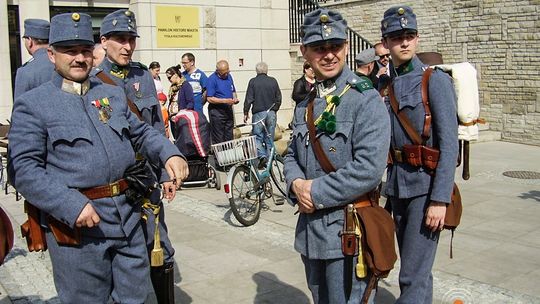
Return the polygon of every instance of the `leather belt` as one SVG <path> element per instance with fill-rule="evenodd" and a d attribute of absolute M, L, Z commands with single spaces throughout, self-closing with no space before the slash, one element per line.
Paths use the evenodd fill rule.
<path fill-rule="evenodd" d="M 353 205 L 355 209 L 360 208 L 367 207 L 372 205 L 370 198 L 368 195 L 362 195 L 359 199 L 354 202 Z"/>
<path fill-rule="evenodd" d="M 398 149 L 390 149 L 392 158 L 392 161 L 402 163 L 404 162 L 403 157 L 403 151 Z"/>
<path fill-rule="evenodd" d="M 125 179 L 122 179 L 106 185 L 100 186 L 79 190 L 83 194 L 91 200 L 93 200 L 108 197 L 112 197 L 117 196 L 125 192 L 128 188 L 128 184 Z"/>

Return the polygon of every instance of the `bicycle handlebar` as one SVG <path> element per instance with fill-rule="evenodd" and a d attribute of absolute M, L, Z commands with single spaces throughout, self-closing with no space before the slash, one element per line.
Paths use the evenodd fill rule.
<path fill-rule="evenodd" d="M 267 115 L 268 115 L 268 111 L 269 113 L 275 105 L 276 103 L 274 102 L 269 109 L 265 110 L 266 115 L 261 119 L 255 122 L 250 123 L 246 123 L 235 125 L 234 128 L 238 128 L 247 126 L 251 125 L 255 125 L 259 123 L 261 123 L 265 120 Z"/>

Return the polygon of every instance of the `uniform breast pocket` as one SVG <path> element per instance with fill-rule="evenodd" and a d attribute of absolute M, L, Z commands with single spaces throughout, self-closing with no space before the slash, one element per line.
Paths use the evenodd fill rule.
<path fill-rule="evenodd" d="M 78 126 L 75 125 L 71 126 L 52 126 L 47 129 L 48 135 L 54 149 L 64 145 L 69 146 L 74 146 L 79 145 L 85 143 L 92 143 L 92 141 L 89 130 Z"/>
<path fill-rule="evenodd" d="M 408 93 L 403 95 L 399 97 L 399 110 L 401 110 L 406 107 L 412 110 L 422 103 L 422 101 L 421 92 L 410 92 Z"/>
<path fill-rule="evenodd" d="M 135 103 L 139 111 L 141 112 L 145 109 L 152 111 L 152 108 L 158 106 L 158 102 L 156 98 L 152 97 L 144 97 L 146 98 L 142 98 L 135 100 Z"/>
<path fill-rule="evenodd" d="M 353 121 L 338 121 L 336 125 L 336 131 L 331 134 L 325 134 L 321 135 L 320 140 L 324 151 L 334 166 L 334 167 L 338 168 L 342 166 L 345 162 L 349 161 L 352 157 L 352 149 L 351 138 L 353 126 Z"/>
<path fill-rule="evenodd" d="M 118 136 L 122 137 L 123 135 L 123 131 L 126 130 L 126 132 L 129 132 L 129 124 L 126 118 L 122 116 L 113 116 L 108 122 L 108 124 L 115 132 Z"/>

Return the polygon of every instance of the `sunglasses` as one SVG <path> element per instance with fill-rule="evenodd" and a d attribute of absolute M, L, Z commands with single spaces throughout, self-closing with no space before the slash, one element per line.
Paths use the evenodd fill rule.
<path fill-rule="evenodd" d="M 388 54 L 377 55 L 381 58 L 379 59 L 388 58 L 390 57 L 390 56 L 389 52 Z"/>

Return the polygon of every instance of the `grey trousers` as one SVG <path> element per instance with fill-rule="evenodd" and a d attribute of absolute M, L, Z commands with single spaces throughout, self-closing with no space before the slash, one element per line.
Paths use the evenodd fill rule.
<path fill-rule="evenodd" d="M 399 281 L 401 293 L 396 303 L 432 304 L 433 295 L 433 286 L 432 267 L 434 262 L 439 236 L 439 231 L 435 232 L 431 232 L 425 225 L 425 214 L 430 202 L 427 195 L 406 199 L 398 199 L 394 197 L 389 197 L 392 207 L 401 262 Z"/>
<path fill-rule="evenodd" d="M 55 286 L 62 303 L 107 303 L 110 295 L 115 303 L 144 303 L 149 292 L 148 288 L 149 264 L 143 234 L 139 224 L 127 238 L 92 238 L 83 236 L 81 245 L 76 247 L 59 246 L 50 231 L 46 234 L 47 242 L 52 263 Z"/>
<path fill-rule="evenodd" d="M 352 282 L 352 288 L 349 301 L 346 300 L 344 285 L 344 266 L 345 258 L 324 260 L 309 259 L 302 255 L 302 260 L 304 264 L 307 282 L 312 295 L 314 304 L 344 304 L 342 303 L 355 304 L 360 303 L 367 285 L 367 278 L 361 279 L 357 278 L 353 269 L 351 278 Z M 369 303 L 373 303 L 376 291 L 374 288 L 371 293 Z M 355 256 L 353 262 L 353 267 L 358 262 Z"/>

